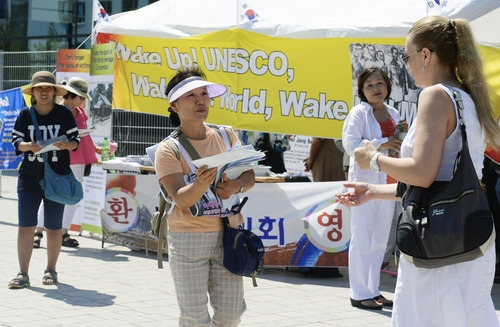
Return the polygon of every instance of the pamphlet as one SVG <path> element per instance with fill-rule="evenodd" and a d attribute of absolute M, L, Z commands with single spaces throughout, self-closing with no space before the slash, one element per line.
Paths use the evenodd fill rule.
<path fill-rule="evenodd" d="M 40 150 L 34 154 L 39 154 L 50 151 L 59 150 L 61 150 L 53 144 L 63 142 L 68 142 L 68 139 L 66 135 L 62 135 L 57 137 L 46 140 L 41 141 L 37 141 L 35 144 L 43 149 Z"/>
<path fill-rule="evenodd" d="M 234 180 L 240 176 L 245 171 L 252 169 L 257 165 L 258 161 L 264 158 L 265 154 L 261 151 L 257 151 L 250 145 L 243 146 L 235 147 L 226 152 L 192 161 L 193 165 L 200 167 L 206 164 L 209 168 L 218 167 L 215 183 L 222 182 L 222 177 L 225 172 L 230 180 Z M 221 200 L 221 208 L 230 210 L 235 204 L 239 203 L 239 194 L 234 194 L 229 199 Z"/>

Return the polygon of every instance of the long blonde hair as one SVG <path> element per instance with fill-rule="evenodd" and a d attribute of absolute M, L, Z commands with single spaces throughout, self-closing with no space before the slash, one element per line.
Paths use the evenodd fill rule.
<path fill-rule="evenodd" d="M 495 119 L 493 113 L 492 105 L 489 97 L 488 88 L 483 70 L 483 61 L 476 47 L 476 43 L 469 25 L 467 21 L 463 19 L 450 19 L 440 16 L 428 16 L 414 23 L 409 32 L 409 35 L 419 50 L 425 47 L 437 54 L 441 62 L 450 66 L 466 90 L 471 96 L 475 103 L 479 122 L 485 132 L 487 142 L 494 145 L 500 145 L 500 128 Z"/>

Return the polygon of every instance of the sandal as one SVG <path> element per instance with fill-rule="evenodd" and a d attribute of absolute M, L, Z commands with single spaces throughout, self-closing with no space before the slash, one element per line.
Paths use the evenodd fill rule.
<path fill-rule="evenodd" d="M 45 275 L 43 276 L 42 280 L 42 284 L 45 285 L 54 285 L 58 283 L 57 273 L 55 270 L 51 269 L 46 269 L 44 272 Z"/>
<path fill-rule="evenodd" d="M 9 282 L 8 287 L 11 289 L 19 289 L 23 288 L 30 287 L 30 283 L 28 274 L 24 272 L 19 272 L 16 277 Z"/>
<path fill-rule="evenodd" d="M 35 232 L 34 235 L 34 243 L 33 247 L 36 248 L 40 248 L 41 239 L 43 238 L 43 233 L 39 232 Z"/>
<path fill-rule="evenodd" d="M 62 234 L 62 246 L 69 247 L 77 247 L 79 246 L 79 242 L 76 240 L 69 237 L 71 236 L 67 233 L 66 232 L 63 236 Z"/>
<path fill-rule="evenodd" d="M 393 301 L 385 298 L 383 295 L 379 295 L 379 296 L 373 298 L 376 302 L 382 304 L 384 306 L 388 307 L 392 307 L 393 305 Z"/>

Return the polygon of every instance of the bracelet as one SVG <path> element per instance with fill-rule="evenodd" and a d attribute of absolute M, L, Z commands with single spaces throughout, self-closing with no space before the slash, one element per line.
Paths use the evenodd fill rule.
<path fill-rule="evenodd" d="M 376 172 L 380 172 L 380 168 L 378 164 L 377 160 L 380 155 L 383 153 L 377 152 L 371 157 L 370 162 L 370 166 L 371 170 L 375 171 Z"/>
<path fill-rule="evenodd" d="M 238 179 L 235 181 L 238 181 L 240 184 L 240 188 L 238 192 L 235 194 L 242 193 L 244 189 L 244 185 L 242 181 Z"/>

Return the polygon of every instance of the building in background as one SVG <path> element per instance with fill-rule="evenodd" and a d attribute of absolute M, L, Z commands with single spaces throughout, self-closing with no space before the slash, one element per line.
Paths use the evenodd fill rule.
<path fill-rule="evenodd" d="M 62 49 L 73 49 L 77 48 L 90 49 L 91 45 L 89 35 L 91 35 L 93 23 L 93 6 L 94 0 L 0 0 L 0 51 L 42 51 Z M 109 15 L 141 8 L 159 0 L 100 0 L 99 2 Z"/>

